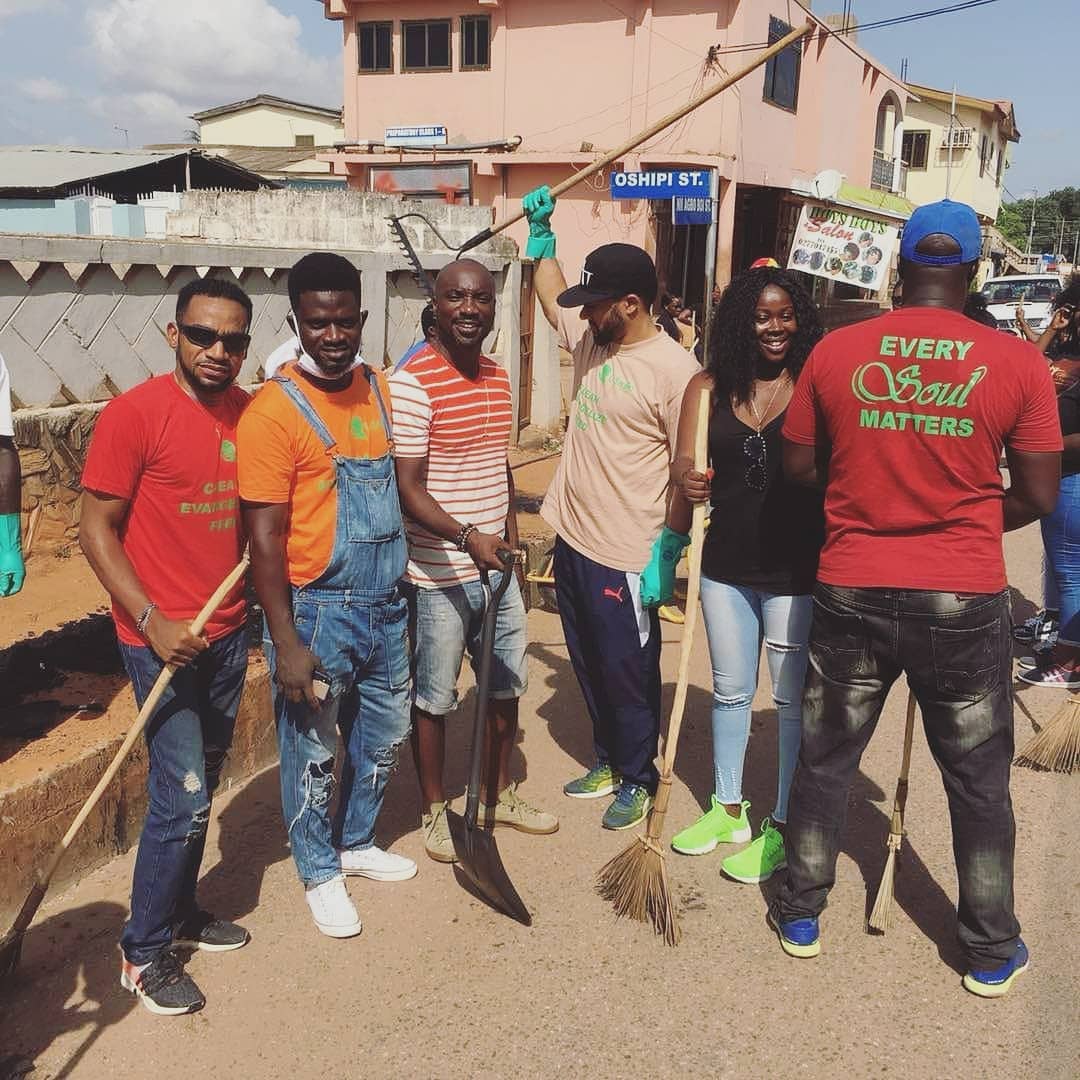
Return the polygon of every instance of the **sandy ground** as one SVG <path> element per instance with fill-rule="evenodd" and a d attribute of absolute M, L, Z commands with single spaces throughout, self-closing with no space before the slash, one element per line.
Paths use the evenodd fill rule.
<path fill-rule="evenodd" d="M 0 629 L 0 649 L 19 640 L 39 635 L 98 611 L 109 611 L 109 598 L 74 541 L 55 544 L 36 544 L 27 565 L 26 581 L 20 593 L 4 600 Z"/>
<path fill-rule="evenodd" d="M 986 1003 L 961 990 L 953 905 L 955 882 L 944 796 L 923 738 L 916 739 L 896 927 L 885 937 L 866 936 L 863 916 L 880 874 L 902 736 L 903 687 L 895 688 L 849 800 L 849 820 L 830 906 L 823 919 L 823 954 L 811 962 L 786 958 L 765 923 L 764 888 L 736 885 L 719 875 L 721 851 L 695 860 L 669 854 L 670 875 L 683 906 L 683 944 L 666 949 L 647 927 L 618 920 L 592 890 L 595 872 L 630 839 L 597 827 L 604 803 L 564 799 L 559 788 L 589 760 L 590 736 L 556 616 L 535 610 L 530 617 L 532 667 L 516 766 L 527 798 L 561 813 L 561 830 L 550 838 L 498 833 L 504 864 L 535 916 L 528 930 L 488 910 L 459 885 L 452 872 L 422 855 L 414 767 L 406 759 L 390 786 L 379 841 L 420 861 L 420 876 L 400 885 L 349 884 L 366 923 L 362 936 L 348 941 L 324 939 L 311 925 L 285 844 L 274 769 L 217 800 L 200 898 L 221 915 L 241 920 L 253 933 L 249 947 L 227 955 L 196 954 L 188 966 L 210 1000 L 203 1013 L 177 1019 L 155 1018 L 119 988 L 116 940 L 125 915 L 133 854 L 124 855 L 46 903 L 27 937 L 20 971 L 0 1000 L 0 1053 L 36 1063 L 31 1077 L 285 1077 L 323 1075 L 389 1077 L 708 1075 L 720 1078 L 870 1076 L 1073 1078 L 1080 1060 L 1075 973 L 1080 965 L 1080 902 L 1071 850 L 1077 830 L 1077 779 L 1015 770 L 1013 790 L 1018 822 L 1016 902 L 1033 967 L 1008 998 Z M 691 820 L 712 786 L 707 657 L 699 637 L 667 834 Z M 758 693 L 745 779 L 755 821 L 771 809 L 775 783 L 775 721 L 765 678 Z M 1007 542 L 1019 617 L 1037 600 L 1039 543 L 1031 528 Z M 1063 699 L 1059 693 L 1031 690 L 1018 694 L 1017 740 L 1050 716 Z M 463 789 L 470 692 L 452 729 L 448 771 L 452 791 Z M 665 623 L 664 668 L 669 702 L 680 629 Z"/>

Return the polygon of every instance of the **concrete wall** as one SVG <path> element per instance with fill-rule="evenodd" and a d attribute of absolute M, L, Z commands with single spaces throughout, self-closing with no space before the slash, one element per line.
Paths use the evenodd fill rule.
<path fill-rule="evenodd" d="M 10 371 L 17 439 L 27 470 L 22 509 L 27 518 L 40 507 L 41 528 L 70 535 L 78 524 L 78 493 L 83 454 L 100 404 L 154 375 L 171 370 L 175 361 L 165 339 L 165 328 L 175 315 L 175 293 L 198 274 L 232 277 L 253 300 L 252 345 L 239 379 L 244 385 L 259 382 L 265 357 L 291 334 L 285 322 L 289 308 L 286 282 L 288 269 L 307 248 L 215 244 L 199 239 L 162 243 L 69 237 L 0 236 L 0 350 Z M 375 365 L 395 360 L 420 336 L 420 314 L 426 302 L 403 255 L 384 237 L 385 221 L 370 212 L 371 235 L 384 250 L 359 251 L 337 248 L 359 268 L 364 305 L 371 313 L 365 325 L 362 352 Z M 520 363 L 520 268 L 511 245 L 503 244 L 500 251 L 476 256 L 494 273 L 499 290 L 496 328 L 488 343 L 488 352 L 508 369 L 512 387 L 518 387 Z M 534 345 L 532 425 L 551 427 L 559 422 L 559 368 L 554 342 L 543 338 Z M 227 199 L 193 192 L 204 215 L 187 206 L 188 223 L 230 221 Z M 433 235 L 422 225 L 413 235 L 424 264 L 434 271 L 454 257 L 444 248 L 435 252 Z M 487 217 L 474 207 L 439 225 L 462 240 Z M 242 213 L 234 207 L 232 230 L 240 231 L 249 211 L 261 230 L 270 228 L 256 206 L 243 200 Z M 316 196 L 279 193 L 290 206 Z M 338 192 L 350 206 L 358 200 L 354 193 Z"/>
<path fill-rule="evenodd" d="M 237 146 L 294 147 L 296 135 L 314 135 L 315 146 L 330 146 L 344 138 L 343 125 L 304 111 L 290 109 L 280 106 L 261 105 L 198 122 L 201 143 Z"/>

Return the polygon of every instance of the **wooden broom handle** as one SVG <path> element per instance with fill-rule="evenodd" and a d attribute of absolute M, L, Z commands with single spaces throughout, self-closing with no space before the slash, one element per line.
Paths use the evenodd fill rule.
<path fill-rule="evenodd" d="M 911 756 L 916 708 L 916 697 L 909 687 L 907 702 L 902 762 L 894 797 L 894 804 L 890 827 L 890 832 L 895 835 L 902 835 L 902 826 L 908 792 L 908 780 Z"/>
<path fill-rule="evenodd" d="M 645 142 L 743 78 L 794 43 L 812 32 L 817 25 L 808 20 L 803 26 L 793 30 L 753 58 L 749 63 L 719 83 L 663 117 L 622 144 L 550 189 L 551 198 L 555 199 Z M 459 249 L 459 253 L 479 245 L 525 217 L 524 211 L 520 210 L 500 223 L 484 230 Z"/>
<path fill-rule="evenodd" d="M 39 879 L 47 884 L 64 854 L 122 765 L 137 738 L 141 735 L 151 715 L 178 668 L 168 663 L 160 673 L 123 742 L 91 794 L 64 835 Z M 210 618 L 246 573 L 249 563 L 249 554 L 245 551 L 240 563 L 231 571 L 190 624 L 190 632 L 196 636 L 201 634 Z"/>
<path fill-rule="evenodd" d="M 692 511 L 691 538 L 684 626 L 680 646 L 680 658 L 675 692 L 663 756 L 663 774 L 669 777 L 673 770 L 676 750 L 687 697 L 691 653 L 698 618 L 701 569 L 707 502 L 694 503 Z M 695 434 L 694 467 L 697 472 L 705 473 L 708 460 L 708 432 L 711 395 L 709 389 L 702 389 L 699 395 Z"/>

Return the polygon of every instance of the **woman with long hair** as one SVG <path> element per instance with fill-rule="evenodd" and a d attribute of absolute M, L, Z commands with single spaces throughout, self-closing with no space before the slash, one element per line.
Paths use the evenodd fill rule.
<path fill-rule="evenodd" d="M 778 715 L 778 781 L 775 807 L 748 848 L 723 860 L 725 874 L 742 882 L 761 882 L 786 865 L 783 838 L 789 792 L 800 745 L 801 706 L 812 607 L 811 594 L 824 535 L 822 494 L 786 483 L 781 466 L 781 428 L 797 377 L 823 330 L 813 299 L 795 277 L 776 267 L 763 267 L 743 273 L 729 284 L 717 305 L 705 370 L 691 380 L 684 397 L 675 459 L 672 465 L 673 494 L 665 530 L 656 545 L 668 553 L 686 539 L 693 502 L 709 500 L 712 510 L 703 550 L 701 600 L 713 671 L 712 721 L 715 791 L 703 816 L 672 839 L 674 849 L 688 855 L 702 855 L 723 843 L 740 843 L 753 838 L 741 783 L 763 641 Z M 705 387 L 711 391 L 708 476 L 694 470 L 692 457 L 698 397 Z"/>

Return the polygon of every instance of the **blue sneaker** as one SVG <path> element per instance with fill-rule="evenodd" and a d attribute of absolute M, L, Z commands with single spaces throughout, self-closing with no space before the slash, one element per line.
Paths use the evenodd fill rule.
<path fill-rule="evenodd" d="M 1029 962 L 1029 953 L 1023 941 L 1019 939 L 1012 957 L 996 968 L 987 970 L 970 970 L 964 976 L 962 981 L 965 989 L 980 997 L 989 998 L 1001 997 L 1008 992 L 1015 978 L 1027 969 Z"/>
<path fill-rule="evenodd" d="M 647 817 L 652 804 L 652 799 L 645 787 L 624 782 L 603 816 L 601 824 L 605 829 L 620 830 L 632 828 Z"/>
<path fill-rule="evenodd" d="M 769 923 L 778 935 L 782 948 L 788 955 L 799 958 L 810 958 L 818 956 L 821 950 L 819 931 L 819 921 L 817 917 L 802 918 L 781 922 L 771 911 L 767 914 Z"/>

